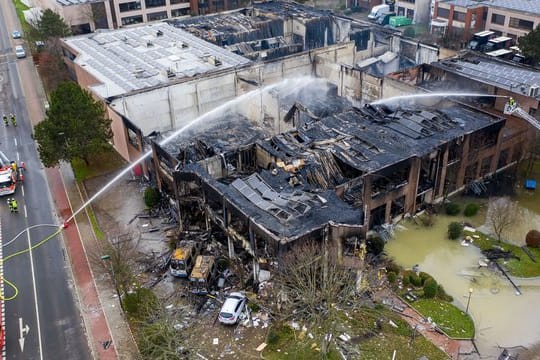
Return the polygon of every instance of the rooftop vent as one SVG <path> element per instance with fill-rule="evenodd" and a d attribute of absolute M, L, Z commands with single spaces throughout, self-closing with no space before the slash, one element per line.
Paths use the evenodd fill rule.
<path fill-rule="evenodd" d="M 160 30 L 158 30 L 156 34 L 157 37 L 162 36 L 163 36 L 163 32 Z"/>
<path fill-rule="evenodd" d="M 535 84 L 530 86 L 528 95 L 531 97 L 537 97 L 539 93 L 539 86 Z"/>
<path fill-rule="evenodd" d="M 223 65 L 220 59 L 214 56 L 209 56 L 207 61 L 212 65 L 217 66 Z"/>
<path fill-rule="evenodd" d="M 152 47 L 153 47 L 153 42 L 149 40 L 146 42 L 146 44 L 147 48 Z"/>

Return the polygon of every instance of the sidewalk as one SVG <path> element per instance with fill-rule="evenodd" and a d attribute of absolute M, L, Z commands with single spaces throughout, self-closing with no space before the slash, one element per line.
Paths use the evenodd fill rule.
<path fill-rule="evenodd" d="M 120 307 L 112 284 L 105 278 L 95 279 L 91 265 L 88 261 L 86 249 L 96 240 L 86 212 L 81 212 L 61 234 L 70 260 L 71 272 L 74 282 L 79 305 L 86 329 L 89 344 L 94 359 L 112 360 L 121 359 L 137 359 L 138 353 L 135 341 Z M 58 215 L 61 219 L 66 219 L 84 203 L 71 170 L 70 166 L 63 166 L 58 169 L 45 169 L 45 173 Z M 28 58 L 18 62 L 20 81 L 26 104 L 28 119 L 21 118 L 21 122 L 29 121 L 32 128 L 44 118 L 44 102 L 46 98 L 45 92 L 32 59 Z M 20 28 L 12 3 L 7 2 L 0 5 L 2 11 L 8 27 L 13 29 Z"/>
<path fill-rule="evenodd" d="M 138 355 L 137 349 L 133 336 L 122 311 L 116 293 L 110 280 L 98 271 L 94 273 L 87 256 L 88 249 L 95 248 L 94 244 L 98 241 L 95 236 L 86 211 L 82 211 L 68 224 L 68 228 L 64 230 L 65 243 L 70 259 L 81 303 L 81 311 L 85 319 L 90 344 L 97 359 L 136 359 Z M 50 169 L 46 171 L 51 190 L 55 197 L 59 214 L 64 219 L 68 218 L 75 211 L 81 208 L 85 201 L 75 181 L 70 165 L 64 165 L 57 169 Z M 104 350 L 103 343 L 108 340 L 112 340 L 111 346 Z"/>

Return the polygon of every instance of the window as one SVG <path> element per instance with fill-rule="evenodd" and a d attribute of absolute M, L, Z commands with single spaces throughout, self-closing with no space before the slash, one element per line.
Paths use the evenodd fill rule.
<path fill-rule="evenodd" d="M 190 11 L 190 10 L 189 6 L 188 8 L 179 9 L 175 9 L 171 10 L 171 17 L 178 17 L 182 16 L 189 15 Z"/>
<path fill-rule="evenodd" d="M 443 19 L 448 19 L 449 17 L 449 9 L 439 7 L 438 10 L 438 17 L 445 18 Z"/>
<path fill-rule="evenodd" d="M 495 24 L 504 25 L 505 19 L 505 17 L 506 16 L 494 13 L 492 15 L 491 22 Z"/>
<path fill-rule="evenodd" d="M 142 15 L 139 15 L 135 16 L 125 17 L 121 19 L 122 25 L 129 25 L 133 24 L 142 23 L 143 21 Z"/>
<path fill-rule="evenodd" d="M 405 8 L 401 7 L 398 7 L 398 10 L 397 15 L 400 16 L 404 16 L 405 12 Z"/>
<path fill-rule="evenodd" d="M 533 30 L 534 25 L 533 21 L 530 21 L 517 18 L 510 17 L 509 26 L 510 27 L 520 29 L 529 30 Z"/>
<path fill-rule="evenodd" d="M 416 0 L 404 0 L 407 2 L 412 4 L 416 4 L 415 3 Z"/>
<path fill-rule="evenodd" d="M 491 29 L 489 30 L 492 31 L 496 34 L 494 34 L 495 37 L 499 37 L 502 36 L 502 32 L 497 30 Z"/>
<path fill-rule="evenodd" d="M 414 10 L 412 9 L 407 9 L 407 15 L 406 13 L 407 18 L 414 19 Z"/>
<path fill-rule="evenodd" d="M 188 0 L 170 0 L 170 4 L 172 5 L 184 3 L 188 3 L 190 1 Z"/>
<path fill-rule="evenodd" d="M 465 16 L 466 14 L 462 12 L 454 11 L 453 14 L 453 20 L 463 22 L 465 22 Z"/>
<path fill-rule="evenodd" d="M 123 3 L 119 4 L 119 10 L 120 12 L 124 12 L 141 9 L 141 5 L 140 1 L 131 1 L 133 2 Z"/>
<path fill-rule="evenodd" d="M 154 21 L 158 20 L 167 19 L 167 12 L 165 11 L 161 11 L 163 12 L 149 13 L 147 16 L 147 20 L 150 21 Z"/>
<path fill-rule="evenodd" d="M 145 4 L 147 8 L 163 6 L 167 5 L 165 0 L 145 0 Z"/>

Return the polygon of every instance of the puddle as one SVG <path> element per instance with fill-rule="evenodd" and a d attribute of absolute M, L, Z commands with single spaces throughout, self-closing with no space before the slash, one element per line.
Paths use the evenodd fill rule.
<path fill-rule="evenodd" d="M 448 224 L 453 221 L 459 221 L 463 218 L 444 216 L 437 216 L 434 226 L 426 228 L 410 223 L 402 223 L 406 229 L 396 231 L 395 238 L 388 243 L 385 249 L 387 253 L 395 259 L 397 263 L 409 269 L 417 263 L 421 270 L 431 274 L 445 288 L 446 292 L 454 297 L 454 304 L 465 311 L 469 295 L 469 288 L 473 289 L 469 306 L 469 312 L 475 321 L 477 345 L 482 356 L 497 356 L 501 351 L 499 347 L 529 346 L 540 341 L 540 279 L 519 280 L 515 282 L 522 285 L 522 296 L 516 296 L 513 288 L 507 280 L 485 268 L 479 268 L 480 250 L 473 246 L 462 246 L 459 241 L 449 240 L 446 236 Z"/>

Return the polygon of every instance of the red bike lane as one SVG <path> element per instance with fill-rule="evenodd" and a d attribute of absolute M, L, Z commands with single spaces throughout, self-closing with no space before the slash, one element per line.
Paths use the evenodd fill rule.
<path fill-rule="evenodd" d="M 105 360 L 117 358 L 109 327 L 102 308 L 89 264 L 76 221 L 72 219 L 63 230 L 64 242 L 71 262 L 71 266 L 75 283 L 81 306 L 81 310 L 86 326 L 87 334 L 93 354 L 96 358 Z M 64 220 L 69 218 L 72 214 L 71 206 L 67 196 L 65 186 L 60 171 L 56 168 L 47 168 L 45 171 L 51 193 L 53 196 L 59 216 Z M 109 341 L 109 345 L 104 345 L 105 341 Z"/>

